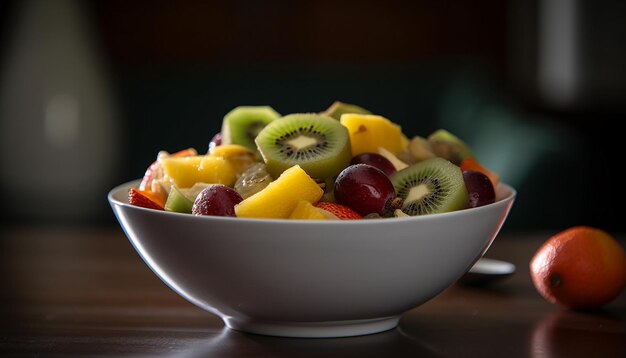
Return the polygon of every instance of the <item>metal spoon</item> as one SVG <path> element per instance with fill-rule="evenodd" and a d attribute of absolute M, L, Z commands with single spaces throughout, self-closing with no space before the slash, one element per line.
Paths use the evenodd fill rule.
<path fill-rule="evenodd" d="M 513 274 L 516 269 L 515 265 L 509 262 L 486 258 L 483 257 L 478 260 L 459 281 L 459 283 L 466 284 L 480 285 L 505 278 Z"/>

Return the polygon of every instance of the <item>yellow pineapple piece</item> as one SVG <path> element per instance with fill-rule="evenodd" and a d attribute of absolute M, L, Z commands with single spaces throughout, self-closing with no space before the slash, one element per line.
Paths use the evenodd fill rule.
<path fill-rule="evenodd" d="M 316 207 L 308 201 L 304 200 L 300 200 L 293 211 L 289 217 L 289 219 L 314 220 L 339 220 L 336 216 L 329 212 L 325 210 Z"/>
<path fill-rule="evenodd" d="M 315 203 L 322 197 L 323 191 L 320 187 L 299 165 L 295 165 L 286 170 L 275 180 L 262 190 L 244 200 L 235 206 L 235 212 L 237 217 L 255 218 L 266 218 L 287 219 L 291 214 L 301 200 L 307 201 L 310 203 Z"/>
<path fill-rule="evenodd" d="M 239 172 L 239 165 L 223 158 L 209 155 L 203 156 L 194 156 L 177 158 L 175 157 L 168 157 L 160 159 L 161 164 L 164 170 L 164 175 L 168 180 L 179 188 L 189 188 L 198 182 L 213 184 L 222 184 L 230 186 L 234 184 L 236 177 Z"/>
<path fill-rule="evenodd" d="M 233 158 L 244 157 L 249 156 L 254 157 L 254 153 L 246 147 L 236 144 L 226 144 L 222 145 L 216 146 L 211 149 L 209 154 L 213 156 L 220 157 L 227 159 Z"/>
<path fill-rule="evenodd" d="M 377 115 L 354 114 L 350 113 L 341 115 L 340 123 L 345 126 L 348 130 L 350 137 L 352 152 L 353 157 L 364 152 L 378 153 L 378 147 L 383 147 L 396 155 L 406 148 L 408 140 L 402 131 L 400 126 L 381 116 Z"/>

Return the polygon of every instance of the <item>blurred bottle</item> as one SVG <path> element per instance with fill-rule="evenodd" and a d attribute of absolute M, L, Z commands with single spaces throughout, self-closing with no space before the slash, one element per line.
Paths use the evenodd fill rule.
<path fill-rule="evenodd" d="M 107 209 L 105 197 L 106 191 L 116 179 L 121 143 L 117 116 L 105 71 L 90 27 L 78 0 L 28 0 L 15 2 L 12 26 L 0 72 L 0 182 L 3 194 L 4 217 L 42 221 L 86 221 L 96 219 Z"/>

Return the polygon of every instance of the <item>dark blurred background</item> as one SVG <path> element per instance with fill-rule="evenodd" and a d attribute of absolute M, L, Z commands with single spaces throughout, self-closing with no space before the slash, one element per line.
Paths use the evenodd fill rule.
<path fill-rule="evenodd" d="M 322 111 L 336 100 L 358 104 L 401 125 L 408 136 L 424 135 L 443 127 L 469 142 L 482 163 L 500 174 L 502 180 L 515 186 L 520 194 L 504 228 L 514 230 L 559 229 L 578 224 L 595 225 L 611 231 L 625 231 L 621 203 L 626 201 L 622 177 L 623 134 L 620 126 L 626 115 L 626 2 L 569 0 L 401 1 L 246 1 L 122 1 L 27 0 L 0 2 L 0 184 L 4 222 L 37 225 L 46 224 L 117 225 L 106 200 L 106 192 L 117 184 L 140 177 L 160 150 L 175 151 L 192 146 L 204 153 L 209 140 L 220 128 L 223 115 L 237 105 L 270 105 L 281 113 Z"/>

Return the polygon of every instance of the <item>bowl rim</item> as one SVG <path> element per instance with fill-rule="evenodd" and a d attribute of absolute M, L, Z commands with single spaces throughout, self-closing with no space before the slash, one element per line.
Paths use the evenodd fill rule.
<path fill-rule="evenodd" d="M 361 220 L 321 220 L 287 219 L 249 218 L 226 217 L 220 216 L 206 216 L 160 210 L 156 210 L 132 205 L 127 202 L 121 201 L 115 198 L 121 190 L 128 190 L 133 187 L 137 188 L 142 179 L 135 179 L 118 185 L 109 190 L 107 194 L 107 200 L 111 206 L 119 206 L 129 210 L 135 210 L 147 212 L 155 215 L 180 216 L 192 220 L 233 221 L 240 223 L 246 222 L 257 223 L 271 223 L 319 225 L 363 225 L 369 223 L 381 224 L 381 222 L 407 222 L 411 221 L 420 222 L 424 220 L 441 219 L 445 218 L 465 215 L 469 212 L 476 213 L 498 206 L 507 205 L 513 202 L 517 196 L 517 190 L 512 186 L 503 182 L 499 182 L 496 191 L 497 200 L 493 203 L 478 207 L 472 208 L 468 208 L 449 212 L 416 216 L 388 218 L 376 218 Z"/>

